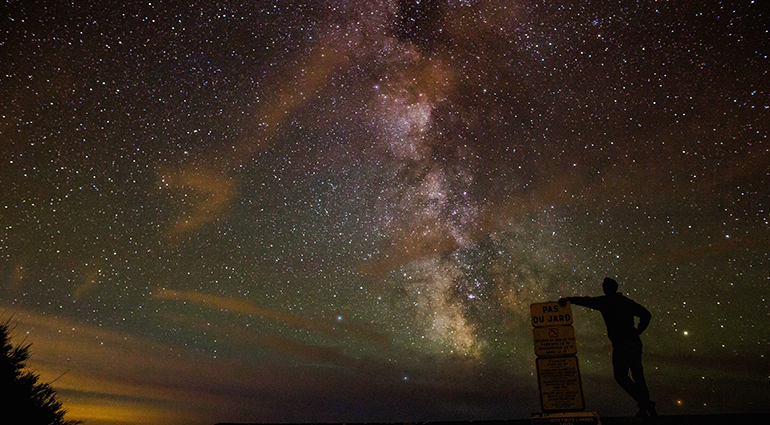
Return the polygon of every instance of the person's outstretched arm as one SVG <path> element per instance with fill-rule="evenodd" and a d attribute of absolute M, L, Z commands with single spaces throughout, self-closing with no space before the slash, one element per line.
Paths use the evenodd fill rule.
<path fill-rule="evenodd" d="M 563 306 L 567 304 L 565 303 L 568 301 L 573 304 L 588 307 L 594 309 L 600 309 L 600 303 L 596 297 L 564 297 L 559 300 L 559 304 Z"/>

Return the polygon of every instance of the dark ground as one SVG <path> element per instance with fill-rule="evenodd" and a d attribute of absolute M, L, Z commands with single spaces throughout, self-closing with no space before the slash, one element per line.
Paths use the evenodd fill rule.
<path fill-rule="evenodd" d="M 600 417 L 601 425 L 685 425 L 731 425 L 735 424 L 748 425 L 767 423 L 770 414 L 755 413 L 753 414 L 730 414 L 708 415 L 688 415 L 660 416 L 656 418 L 648 418 L 644 420 L 636 417 Z M 498 421 L 458 422 L 421 422 L 398 424 L 391 425 L 527 425 L 531 424 L 531 420 L 525 419 L 523 420 Z M 224 423 L 215 425 L 257 425 L 255 424 L 229 424 Z"/>
<path fill-rule="evenodd" d="M 754 424 L 767 423 L 768 414 L 721 414 L 719 415 L 687 415 L 661 416 L 644 420 L 634 417 L 611 417 L 601 418 L 602 425 L 627 425 L 634 424 L 669 425 L 711 425 L 734 424 L 749 425 Z M 528 422 L 524 420 L 522 423 Z"/>

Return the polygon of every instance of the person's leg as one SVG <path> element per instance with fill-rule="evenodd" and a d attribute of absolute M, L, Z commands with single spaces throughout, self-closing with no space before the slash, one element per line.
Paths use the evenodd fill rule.
<path fill-rule="evenodd" d="M 637 401 L 640 408 L 646 410 L 650 416 L 657 416 L 654 402 L 650 401 L 649 391 L 646 382 L 642 362 L 642 348 L 640 344 L 637 350 L 635 350 L 631 353 L 629 366 L 630 366 L 631 375 L 635 384 L 638 397 Z"/>
<path fill-rule="evenodd" d="M 641 360 L 641 349 L 636 352 L 632 353 L 629 364 L 632 378 L 636 388 L 636 393 L 638 397 L 638 402 L 645 403 L 649 400 L 649 392 L 644 375 L 643 366 Z"/>
<path fill-rule="evenodd" d="M 630 363 L 629 348 L 625 344 L 613 347 L 613 351 L 612 358 L 614 377 L 617 383 L 635 400 L 639 402 L 639 396 L 636 384 L 628 375 L 631 366 Z"/>

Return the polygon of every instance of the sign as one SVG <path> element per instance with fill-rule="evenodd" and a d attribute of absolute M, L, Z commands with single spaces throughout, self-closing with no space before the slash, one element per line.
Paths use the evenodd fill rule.
<path fill-rule="evenodd" d="M 577 351 L 574 328 L 571 326 L 558 326 L 556 327 L 541 327 L 533 328 L 535 353 L 538 357 L 542 356 L 546 357 L 574 355 Z"/>
<path fill-rule="evenodd" d="M 577 357 L 570 356 L 566 357 L 554 357 L 548 358 L 540 357 L 536 360 L 541 400 L 541 407 L 544 412 L 563 411 L 577 411 L 584 410 L 584 404 L 579 372 Z"/>
<path fill-rule="evenodd" d="M 567 413 L 536 413 L 532 415 L 532 425 L 600 425 L 601 423 L 598 414 L 595 412 L 571 412 Z"/>
<path fill-rule="evenodd" d="M 560 306 L 558 302 L 548 302 L 544 303 L 535 303 L 530 305 L 531 313 L 532 326 L 537 327 L 571 325 L 573 321 L 571 310 L 571 306 L 569 302 L 564 306 Z"/>

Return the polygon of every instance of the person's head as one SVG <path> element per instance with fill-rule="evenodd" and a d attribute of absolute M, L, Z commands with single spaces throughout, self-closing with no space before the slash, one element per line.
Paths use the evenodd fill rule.
<path fill-rule="evenodd" d="M 602 285 L 605 295 L 610 295 L 616 293 L 618 289 L 618 284 L 614 279 L 610 278 L 606 277 L 608 278 L 605 278 Z"/>

